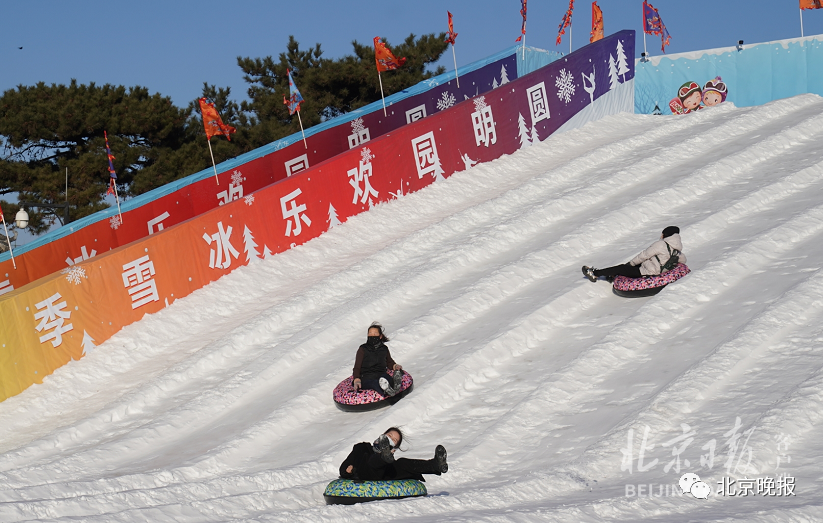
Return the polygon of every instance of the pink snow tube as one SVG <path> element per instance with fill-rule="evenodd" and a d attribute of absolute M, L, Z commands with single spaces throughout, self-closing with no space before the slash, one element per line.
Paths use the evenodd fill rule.
<path fill-rule="evenodd" d="M 631 278 L 623 276 L 616 276 L 613 283 L 613 291 L 620 296 L 631 297 L 638 297 L 654 295 L 667 285 L 681 278 L 690 272 L 689 268 L 684 264 L 678 264 L 675 268 L 665 273 L 654 276 L 646 276 L 638 278 Z"/>
<path fill-rule="evenodd" d="M 411 376 L 408 372 L 404 372 L 401 384 L 401 390 L 394 396 L 385 398 L 375 391 L 362 389 L 355 391 L 353 385 L 353 377 L 350 376 L 337 385 L 333 392 L 333 398 L 338 408 L 348 411 L 362 411 L 375 409 L 394 404 L 411 391 L 413 387 L 413 380 Z M 387 370 L 387 374 L 393 376 L 395 371 Z"/>

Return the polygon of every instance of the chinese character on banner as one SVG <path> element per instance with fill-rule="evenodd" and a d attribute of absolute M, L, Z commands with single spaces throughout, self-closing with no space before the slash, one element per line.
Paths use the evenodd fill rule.
<path fill-rule="evenodd" d="M 683 433 L 679 436 L 669 441 L 662 443 L 662 447 L 672 447 L 672 456 L 675 458 L 664 467 L 664 472 L 668 472 L 674 466 L 675 472 L 679 473 L 681 468 L 681 459 L 680 457 L 683 452 L 694 439 L 696 432 L 692 430 L 688 424 L 681 424 L 681 428 Z M 690 467 L 690 463 L 688 459 L 683 461 L 686 467 Z M 676 446 L 677 442 L 682 444 L 680 446 Z"/>
<path fill-rule="evenodd" d="M 360 203 L 364 204 L 372 197 L 377 198 L 379 194 L 371 185 L 370 180 L 372 173 L 372 165 L 371 160 L 375 157 L 368 148 L 363 148 L 361 152 L 361 158 L 358 168 L 351 169 L 347 171 L 347 176 L 350 178 L 349 183 L 354 189 L 353 204 L 357 203 L 359 197 L 361 197 Z M 361 183 L 364 185 L 361 189 Z"/>
<path fill-rule="evenodd" d="M 491 106 L 486 104 L 484 95 L 474 100 L 476 111 L 471 114 L 474 132 L 477 146 L 484 145 L 487 147 L 491 144 L 496 144 L 496 129 Z"/>
<path fill-rule="evenodd" d="M 348 136 L 349 150 L 366 142 L 370 141 L 370 134 L 369 129 L 365 127 L 362 118 L 357 118 L 350 123 L 352 128 L 352 134 Z"/>
<path fill-rule="evenodd" d="M 296 205 L 295 199 L 303 192 L 299 188 L 285 196 L 280 198 L 283 219 L 287 221 L 286 231 L 285 234 L 287 237 L 291 235 L 298 236 L 302 231 L 301 219 L 307 226 L 311 226 L 311 219 L 304 213 L 308 207 L 304 204 Z M 286 204 L 290 204 L 289 208 Z"/>
<path fill-rule="evenodd" d="M 550 112 L 546 93 L 545 82 L 541 82 L 526 90 L 531 116 L 532 125 L 534 125 L 540 121 L 550 118 Z"/>
<path fill-rule="evenodd" d="M 422 179 L 424 175 L 429 174 L 436 178 L 441 177 L 443 171 L 438 154 L 433 132 L 429 132 L 412 140 L 412 145 L 416 161 L 416 165 L 419 179 Z"/>
<path fill-rule="evenodd" d="M 58 293 L 55 294 L 43 301 L 35 304 L 39 312 L 34 314 L 34 319 L 41 321 L 36 327 L 37 332 L 47 331 L 52 330 L 39 338 L 41 344 L 50 341 L 55 348 L 62 344 L 62 334 L 70 331 L 74 328 L 72 324 L 64 324 L 64 321 L 70 319 L 71 310 L 64 310 L 68 304 L 64 301 L 59 303 L 54 303 L 63 297 Z"/>
<path fill-rule="evenodd" d="M 232 201 L 237 200 L 243 197 L 243 188 L 242 184 L 236 185 L 234 183 L 230 183 L 227 190 L 221 192 L 216 195 L 219 201 L 219 205 L 221 206 Z"/>
<path fill-rule="evenodd" d="M 146 255 L 122 266 L 123 271 L 122 276 L 124 287 L 127 288 L 132 301 L 132 310 L 136 309 L 148 303 L 159 301 L 159 297 L 155 281 L 151 278 L 155 273 L 155 269 L 153 264 L 148 255 Z"/>
<path fill-rule="evenodd" d="M 285 162 L 284 165 L 286 170 L 287 178 L 293 175 L 303 171 L 309 168 L 308 156 L 304 154 L 300 156 L 291 160 Z"/>
<path fill-rule="evenodd" d="M 232 231 L 232 227 L 230 226 L 224 229 L 222 222 L 217 222 L 218 232 L 212 235 L 204 233 L 203 238 L 210 246 L 214 243 L 214 248 L 210 250 L 210 258 L 209 267 L 213 269 L 228 269 L 231 265 L 231 257 L 238 258 L 239 252 L 235 249 L 231 243 L 230 238 Z"/>

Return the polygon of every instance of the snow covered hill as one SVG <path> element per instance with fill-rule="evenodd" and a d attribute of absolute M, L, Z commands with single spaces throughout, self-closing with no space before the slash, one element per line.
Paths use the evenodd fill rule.
<path fill-rule="evenodd" d="M 823 458 L 823 241 L 823 97 L 804 95 L 742 110 L 728 104 L 680 118 L 620 114 L 560 135 L 364 213 L 303 246 L 243 268 L 132 326 L 21 394 L 0 403 L 0 521 L 98 522 L 347 521 L 666 521 L 823 521 L 823 487 L 818 460 Z M 438 442 L 449 449 L 450 472 L 428 480 L 429 497 L 345 507 L 324 505 L 322 492 L 355 442 L 370 441 L 392 424 L 407 431 L 406 457 L 429 458 Z M 392 408 L 358 414 L 339 412 L 330 400 L 333 387 L 350 373 L 356 349 L 373 319 L 385 324 L 394 358 L 415 376 L 415 391 Z M 607 282 L 590 283 L 579 271 L 583 263 L 600 267 L 625 261 L 656 239 L 666 225 L 679 225 L 692 273 L 651 299 L 616 298 Z M 709 500 L 679 495 L 678 478 L 693 471 L 713 488 Z M 718 496 L 719 481 L 761 479 L 748 496 Z"/>

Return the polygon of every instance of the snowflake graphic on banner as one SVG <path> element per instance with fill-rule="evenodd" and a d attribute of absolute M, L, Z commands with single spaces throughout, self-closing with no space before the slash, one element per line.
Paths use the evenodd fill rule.
<path fill-rule="evenodd" d="M 73 283 L 78 286 L 81 282 L 81 279 L 87 279 L 86 270 L 82 267 L 77 266 L 73 266 L 62 270 L 61 273 L 66 275 L 66 278 L 69 283 Z"/>
<path fill-rule="evenodd" d="M 371 159 L 374 159 L 376 156 L 372 154 L 369 148 L 364 147 L 361 151 L 361 159 L 364 164 L 369 163 L 370 163 Z"/>
<path fill-rule="evenodd" d="M 487 105 L 485 101 L 485 96 L 481 96 L 473 100 L 474 106 L 475 104 L 476 111 L 482 111 L 485 107 L 486 109 Z"/>
<path fill-rule="evenodd" d="M 246 195 L 244 199 L 246 205 L 251 206 L 255 200 L 254 195 Z"/>
<path fill-rule="evenodd" d="M 441 98 L 437 101 L 436 105 L 438 109 L 442 111 L 453 106 L 456 100 L 455 96 L 448 92 L 449 91 L 445 91 L 441 94 Z"/>
<path fill-rule="evenodd" d="M 235 185 L 239 185 L 246 179 L 242 174 L 240 171 L 235 170 L 232 174 L 231 177 L 231 183 Z"/>
<path fill-rule="evenodd" d="M 559 88 L 557 93 L 559 98 L 567 103 L 571 101 L 571 97 L 575 92 L 575 88 L 573 75 L 565 69 L 561 69 L 560 74 L 556 79 L 555 85 Z"/>
<path fill-rule="evenodd" d="M 365 126 L 363 121 L 361 117 L 359 117 L 352 121 L 351 122 L 352 132 L 358 133 L 362 132 L 365 130 Z"/>
<path fill-rule="evenodd" d="M 121 215 L 116 215 L 110 218 L 110 226 L 112 229 L 117 230 L 122 223 L 120 216 Z"/>

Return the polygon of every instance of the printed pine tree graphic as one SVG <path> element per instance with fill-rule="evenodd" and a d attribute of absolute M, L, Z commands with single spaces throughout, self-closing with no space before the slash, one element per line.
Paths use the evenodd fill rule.
<path fill-rule="evenodd" d="M 247 256 L 246 261 L 250 263 L 255 260 L 260 260 L 260 253 L 256 249 L 257 245 L 254 239 L 250 230 L 247 226 L 244 226 L 243 240 L 244 242 L 244 251 Z"/>
<path fill-rule="evenodd" d="M 498 84 L 496 78 L 493 79 L 492 89 L 496 89 L 498 86 Z"/>
<path fill-rule="evenodd" d="M 439 156 L 435 156 L 434 170 L 432 175 L 435 179 L 435 182 L 446 180 L 442 175 L 446 172 L 443 170 L 441 162 Z"/>
<path fill-rule="evenodd" d="M 505 65 L 501 65 L 501 80 L 500 85 L 504 84 L 509 83 L 510 80 L 508 79 L 506 70 Z"/>
<path fill-rule="evenodd" d="M 532 144 L 536 144 L 540 143 L 540 139 L 539 136 L 538 131 L 535 125 L 533 123 L 531 130 L 531 140 Z"/>
<path fill-rule="evenodd" d="M 331 228 L 341 224 L 342 223 L 339 219 L 336 210 L 331 203 L 329 209 L 329 228 Z"/>
<path fill-rule="evenodd" d="M 622 81 L 625 82 L 625 73 L 629 72 L 630 70 L 627 62 L 627 58 L 623 49 L 622 42 L 618 39 L 617 46 L 617 74 L 622 76 Z"/>
<path fill-rule="evenodd" d="M 96 346 L 93 344 L 94 340 L 84 329 L 84 333 L 81 345 L 83 349 L 83 355 L 90 354 Z"/>
<path fill-rule="evenodd" d="M 528 147 L 532 145 L 529 135 L 529 130 L 527 126 L 524 118 L 521 113 L 519 113 L 518 122 L 518 134 L 520 141 L 520 148 Z"/>
<path fill-rule="evenodd" d="M 619 84 L 619 79 L 617 69 L 617 65 L 612 55 L 610 53 L 609 64 L 609 72 L 610 86 L 609 90 L 615 89 Z"/>
<path fill-rule="evenodd" d="M 266 245 L 264 245 L 263 258 L 266 259 L 267 259 L 273 256 L 273 254 L 270 250 Z"/>

